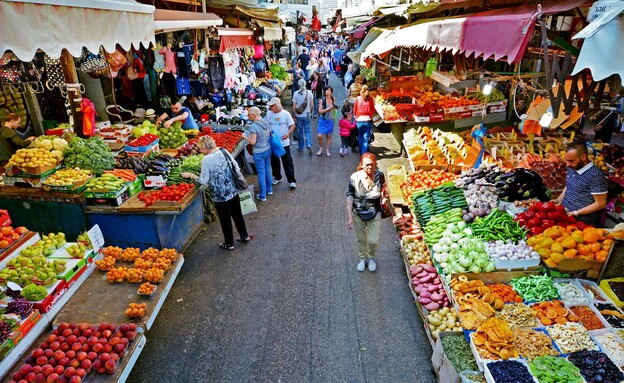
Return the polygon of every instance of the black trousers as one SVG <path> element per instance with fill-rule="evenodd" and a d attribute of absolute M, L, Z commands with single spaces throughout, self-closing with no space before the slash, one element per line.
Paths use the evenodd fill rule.
<path fill-rule="evenodd" d="M 220 222 L 226 245 L 234 245 L 232 222 L 232 219 L 241 238 L 247 237 L 248 235 L 245 222 L 241 209 L 239 196 L 238 194 L 230 200 L 223 202 L 214 202 Z"/>
<path fill-rule="evenodd" d="M 274 180 L 282 180 L 281 165 L 283 165 L 284 170 L 288 183 L 296 182 L 295 177 L 294 166 L 292 158 L 290 151 L 290 146 L 284 146 L 285 154 L 281 158 L 271 155 L 271 167 Z"/>

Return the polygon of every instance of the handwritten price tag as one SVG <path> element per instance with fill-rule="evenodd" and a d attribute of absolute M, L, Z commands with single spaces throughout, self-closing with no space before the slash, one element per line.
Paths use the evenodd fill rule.
<path fill-rule="evenodd" d="M 103 235 L 100 228 L 99 229 L 99 225 L 95 224 L 87 233 L 87 234 L 93 247 L 93 251 L 95 252 L 99 252 L 99 251 L 103 246 L 105 242 L 104 241 Z"/>

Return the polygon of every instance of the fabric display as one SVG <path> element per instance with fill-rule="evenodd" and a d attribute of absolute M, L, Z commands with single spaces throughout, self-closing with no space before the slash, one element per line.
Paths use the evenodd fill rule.
<path fill-rule="evenodd" d="M 154 61 L 153 68 L 157 73 L 164 72 L 165 66 L 165 59 L 164 55 L 160 53 L 161 49 L 160 50 L 159 48 L 159 53 L 155 54 L 154 55 Z"/>
<path fill-rule="evenodd" d="M 190 81 L 188 77 L 177 76 L 176 81 L 176 90 L 178 95 L 187 95 L 191 94 L 191 90 Z"/>
<path fill-rule="evenodd" d="M 112 53 L 105 52 L 105 55 L 110 67 L 110 72 L 109 76 L 113 78 L 116 77 L 118 72 L 123 69 L 129 66 L 128 60 L 125 55 L 118 50 L 116 50 Z"/>
<path fill-rule="evenodd" d="M 177 72 L 178 76 L 187 78 L 190 76 L 189 69 L 189 65 L 186 60 L 186 56 L 184 52 L 184 51 L 181 50 L 176 52 L 176 58 Z"/>
<path fill-rule="evenodd" d="M 167 46 L 168 47 L 163 47 L 159 52 L 159 54 L 164 56 L 165 63 L 164 72 L 167 73 L 177 73 L 175 52 L 173 51 Z"/>
<path fill-rule="evenodd" d="M 125 76 L 130 80 L 134 80 L 138 78 L 138 75 L 135 69 L 134 65 L 130 64 L 126 69 Z M 133 56 L 131 52 L 130 51 L 126 53 L 126 58 L 129 63 L 133 63 Z"/>
<path fill-rule="evenodd" d="M 20 77 L 21 82 L 40 82 L 43 76 L 43 71 L 36 64 L 34 60 L 30 62 L 20 62 L 21 66 Z"/>
<path fill-rule="evenodd" d="M 138 79 L 143 79 L 146 75 L 146 69 L 144 63 L 145 59 L 143 54 L 142 52 L 138 50 L 132 49 L 132 65 L 136 74 Z"/>
<path fill-rule="evenodd" d="M 12 53 L 5 53 L 0 60 L 0 83 L 5 84 L 16 84 L 22 82 L 36 82 L 41 81 L 43 74 L 41 69 L 37 66 L 35 61 L 27 62 L 22 62 Z"/>
<path fill-rule="evenodd" d="M 0 66 L 0 84 L 14 84 L 20 82 L 20 63 L 16 61 L 9 61 L 7 64 Z"/>
<path fill-rule="evenodd" d="M 210 78 L 212 82 L 212 86 L 219 89 L 224 87 L 225 81 L 225 70 L 224 61 L 222 56 L 215 57 L 209 57 L 209 68 Z"/>
<path fill-rule="evenodd" d="M 46 55 L 44 57 L 45 71 L 47 79 L 46 82 L 46 86 L 50 89 L 57 87 L 61 87 L 65 86 L 65 79 L 62 71 L 60 59 L 53 59 Z"/>
<path fill-rule="evenodd" d="M 77 61 L 77 68 L 79 71 L 87 73 L 93 76 L 97 76 L 102 75 L 109 72 L 108 61 L 99 53 L 97 55 L 90 52 L 87 48 L 83 48 L 81 57 Z"/>

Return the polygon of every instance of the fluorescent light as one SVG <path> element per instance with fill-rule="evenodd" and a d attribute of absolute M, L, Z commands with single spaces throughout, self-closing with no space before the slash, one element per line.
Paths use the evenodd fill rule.
<path fill-rule="evenodd" d="M 549 112 L 544 113 L 540 119 L 539 121 L 539 125 L 543 127 L 548 127 L 552 121 L 554 117 L 552 112 L 548 111 Z"/>

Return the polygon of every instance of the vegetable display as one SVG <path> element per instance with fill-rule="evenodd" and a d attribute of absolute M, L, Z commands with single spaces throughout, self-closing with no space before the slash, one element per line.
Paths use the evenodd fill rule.
<path fill-rule="evenodd" d="M 553 201 L 543 203 L 541 202 L 537 202 L 530 206 L 526 212 L 518 214 L 515 219 L 519 224 L 528 230 L 531 235 L 538 235 L 548 228 L 554 226 L 560 226 L 565 227 L 569 225 L 575 225 L 581 230 L 590 226 L 582 222 L 577 222 L 574 218 L 567 215 L 565 208 L 561 205 L 556 205 Z"/>
<path fill-rule="evenodd" d="M 192 182 L 198 184 L 197 180 L 186 179 L 181 176 L 181 174 L 187 172 L 192 173 L 199 176 L 201 172 L 201 162 L 203 158 L 203 155 L 194 155 L 188 157 L 184 159 L 180 165 L 170 170 L 168 174 L 167 181 L 167 185 L 171 185 L 181 183 L 185 183 Z"/>
<path fill-rule="evenodd" d="M 528 275 L 510 280 L 510 283 L 514 289 L 526 301 L 544 301 L 559 298 L 559 294 L 552 281 L 552 278 L 542 275 Z"/>
<path fill-rule="evenodd" d="M 485 241 L 504 240 L 520 241 L 525 238 L 525 232 L 515 220 L 507 213 L 498 209 L 495 209 L 485 217 L 477 217 L 471 225 L 471 227 L 475 236 Z"/>
<path fill-rule="evenodd" d="M 487 253 L 492 259 L 505 260 L 539 260 L 540 258 L 539 254 L 523 240 L 514 243 L 510 240 L 506 241 L 498 240 L 496 241 L 488 242 L 485 244 Z"/>
<path fill-rule="evenodd" d="M 398 232 L 399 239 L 403 238 L 403 236 L 408 235 L 414 236 L 417 240 L 418 239 L 422 240 L 424 234 L 421 232 L 419 224 L 415 221 L 412 214 L 401 214 L 393 217 L 393 224 Z"/>
<path fill-rule="evenodd" d="M 545 356 L 539 356 L 533 359 L 529 364 L 529 368 L 530 370 L 540 383 L 581 383 L 583 379 L 578 368 L 565 358 L 557 358 L 553 356 L 547 355 Z"/>
<path fill-rule="evenodd" d="M 523 200 L 531 198 L 537 198 L 541 201 L 548 201 L 549 199 L 546 193 L 546 189 L 540 176 L 536 173 L 530 170 L 522 169 L 515 169 L 497 177 L 495 185 L 498 190 L 499 198 L 504 201 L 512 202 L 518 200 Z"/>
<path fill-rule="evenodd" d="M 494 184 L 498 176 L 503 174 L 502 170 L 497 164 L 491 163 L 483 163 L 477 168 L 473 168 L 463 172 L 454 182 L 457 187 L 466 188 L 473 184 L 482 181 L 486 181 L 482 184 Z"/>
<path fill-rule="evenodd" d="M 463 227 L 471 233 L 465 222 L 462 220 L 460 208 L 450 210 L 444 214 L 439 214 L 433 215 L 424 228 L 425 234 L 425 241 L 428 245 L 432 245 L 438 242 L 443 235 L 443 232 L 447 229 L 447 225 L 453 223 L 457 223 L 458 225 L 463 222 Z"/>
<path fill-rule="evenodd" d="M 152 134 L 147 133 L 131 141 L 127 144 L 127 146 L 136 147 L 140 147 L 147 146 L 159 139 L 159 136 Z"/>
<path fill-rule="evenodd" d="M 433 170 L 429 171 L 418 169 L 416 171 L 408 175 L 405 181 L 401 186 L 405 200 L 410 201 L 411 194 L 417 191 L 434 188 L 457 178 L 457 175 L 441 170 Z"/>
<path fill-rule="evenodd" d="M 418 296 L 418 301 L 426 310 L 436 310 L 440 308 L 450 306 L 450 302 L 439 275 L 435 267 L 425 264 L 421 264 L 418 266 L 410 268 L 410 273 L 414 290 Z"/>
<path fill-rule="evenodd" d="M 442 331 L 462 331 L 457 313 L 455 309 L 451 306 L 452 307 L 446 307 L 436 310 L 432 310 L 427 314 L 427 318 L 428 326 L 434 339 L 437 339 L 438 334 Z"/>
<path fill-rule="evenodd" d="M 536 154 L 531 153 L 527 153 L 517 166 L 520 168 L 524 168 L 532 170 L 539 174 L 547 188 L 554 190 L 561 190 L 565 187 L 566 175 L 566 164 L 560 156 L 550 153 L 543 158 Z"/>
<path fill-rule="evenodd" d="M 419 222 L 427 223 L 433 214 L 441 214 L 457 208 L 462 209 L 466 209 L 467 205 L 462 191 L 454 186 L 452 183 L 446 183 L 435 188 L 413 193 L 411 199 L 411 208 Z"/>
<path fill-rule="evenodd" d="M 115 164 L 115 159 L 109 146 L 99 137 L 93 137 L 86 139 L 75 137 L 69 144 L 63 153 L 65 167 L 69 168 L 73 168 L 77 167 L 83 169 L 90 170 L 96 175 L 104 174 L 104 170 L 110 170 L 114 168 Z"/>
<path fill-rule="evenodd" d="M 564 259 L 579 259 L 585 261 L 595 260 L 601 262 L 605 261 L 613 244 L 612 235 L 603 229 L 587 228 L 582 231 L 572 227 L 568 230 L 559 226 L 554 226 L 547 229 L 542 233 L 528 239 L 527 244 L 531 246 L 537 251 L 545 265 L 552 268 L 556 268 Z"/>
<path fill-rule="evenodd" d="M 568 358 L 572 363 L 580 369 L 581 374 L 585 379 L 588 382 L 618 383 L 624 380 L 624 373 L 609 359 L 607 355 L 598 351 L 588 350 L 584 350 L 570 354 Z"/>
<path fill-rule="evenodd" d="M 184 197 L 189 191 L 196 186 L 193 184 L 183 183 L 179 184 L 170 186 L 166 186 L 159 190 L 150 193 L 140 192 L 138 199 L 143 202 L 144 202 L 146 207 L 151 206 L 154 202 L 159 201 L 166 201 L 181 202 Z"/>
<path fill-rule="evenodd" d="M 487 181 L 481 180 L 477 180 L 476 182 L 469 184 L 465 187 L 463 192 L 468 204 L 468 209 L 462 209 L 463 219 L 468 222 L 472 222 L 477 217 L 482 217 L 488 215 L 491 211 L 496 210 L 498 203 L 498 196 L 496 188 L 492 185 L 485 183 Z"/>
<path fill-rule="evenodd" d="M 411 266 L 416 266 L 421 263 L 425 263 L 430 265 L 434 265 L 433 264 L 429 251 L 425 242 L 418 238 L 414 236 L 409 236 L 405 235 L 401 240 L 401 247 L 408 261 Z"/>
<path fill-rule="evenodd" d="M 161 148 L 176 148 L 186 143 L 188 139 L 185 134 L 180 121 L 175 121 L 169 128 L 161 127 L 159 130 L 159 137 L 160 141 L 159 144 Z"/>
<path fill-rule="evenodd" d="M 446 335 L 441 340 L 443 349 L 447 357 L 455 369 L 455 370 L 460 372 L 466 370 L 477 370 L 478 367 L 470 349 L 470 346 L 463 335 Z"/>

